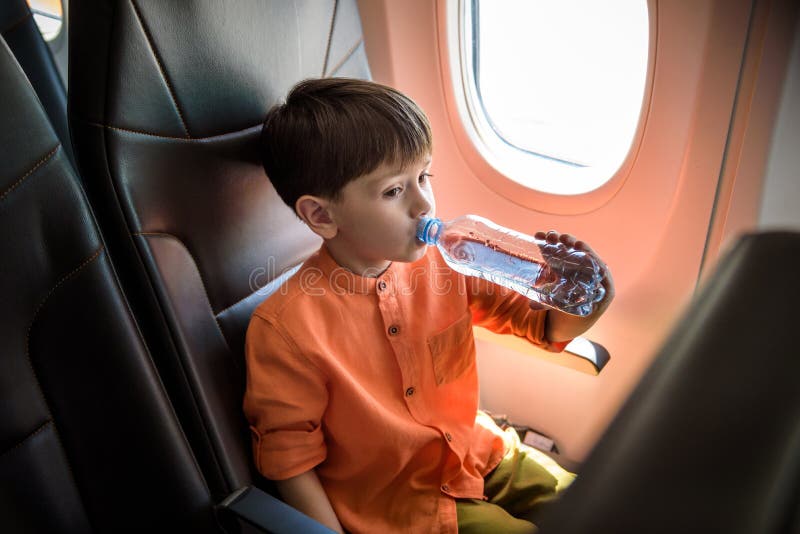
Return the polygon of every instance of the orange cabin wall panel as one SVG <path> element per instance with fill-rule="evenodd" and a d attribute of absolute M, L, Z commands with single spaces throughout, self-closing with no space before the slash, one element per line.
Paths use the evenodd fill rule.
<path fill-rule="evenodd" d="M 451 80 L 446 0 L 359 0 L 366 46 L 374 78 L 406 92 L 424 108 L 431 121 L 434 134 L 433 182 L 440 216 L 448 219 L 463 213 L 479 213 L 501 224 L 528 233 L 552 228 L 573 234 L 589 242 L 611 267 L 618 291 L 614 304 L 586 336 L 608 348 L 612 360 L 599 376 L 590 376 L 479 339 L 478 346 L 483 404 L 489 409 L 499 410 L 556 438 L 566 460 L 580 462 L 645 368 L 694 291 L 701 267 L 730 128 L 752 8 L 749 0 L 707 0 L 692 2 L 650 1 L 652 43 L 651 74 L 639 139 L 624 173 L 612 180 L 615 190 L 591 192 L 583 200 L 531 193 L 530 198 L 517 197 L 492 186 L 506 180 L 482 159 L 472 147 L 457 112 Z"/>

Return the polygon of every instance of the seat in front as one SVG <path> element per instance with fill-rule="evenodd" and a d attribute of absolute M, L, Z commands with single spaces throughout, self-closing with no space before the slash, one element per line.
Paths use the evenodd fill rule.
<path fill-rule="evenodd" d="M 102 532 L 139 531 L 212 532 L 216 530 L 209 492 L 140 338 L 81 187 L 32 88 L 4 41 L 0 38 L 0 160 L 0 360 L 0 532 Z"/>

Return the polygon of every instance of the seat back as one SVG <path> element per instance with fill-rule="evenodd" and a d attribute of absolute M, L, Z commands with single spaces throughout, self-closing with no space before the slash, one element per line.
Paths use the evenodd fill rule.
<path fill-rule="evenodd" d="M 250 438 L 242 412 L 244 336 L 252 312 L 290 267 L 298 265 L 320 242 L 281 201 L 263 173 L 257 146 L 264 114 L 300 79 L 325 75 L 369 76 L 355 0 L 265 0 L 166 2 L 159 0 L 73 0 L 70 5 L 70 118 L 79 168 L 114 257 L 120 259 L 123 284 L 134 292 L 133 307 L 213 491 L 219 498 L 257 478 L 252 467 Z"/>
<path fill-rule="evenodd" d="M 74 160 L 67 121 L 67 102 L 66 91 L 51 52 L 36 24 L 26 0 L 3 0 L 0 4 L 0 31 L 7 44 L 26 74 L 37 94 L 61 143 L 62 149 L 70 162 L 74 164 Z"/>
<path fill-rule="evenodd" d="M 583 465 L 578 477 L 541 526 L 541 532 L 566 534 L 590 532 L 639 533 L 706 533 L 710 532 L 774 534 L 800 531 L 800 353 L 795 332 L 799 318 L 800 288 L 796 281 L 800 254 L 800 233 L 776 232 L 744 236 L 724 258 L 664 345 L 653 364 Z"/>
<path fill-rule="evenodd" d="M 155 524 L 181 532 L 211 532 L 216 528 L 209 493 L 135 325 L 78 180 L 29 83 L 4 41 L 0 39 L 0 147 L 3 163 L 0 167 L 0 378 L 0 532 L 89 532 L 150 531 Z"/>

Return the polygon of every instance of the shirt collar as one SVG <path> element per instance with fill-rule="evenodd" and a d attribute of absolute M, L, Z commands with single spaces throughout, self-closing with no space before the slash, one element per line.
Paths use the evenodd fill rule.
<path fill-rule="evenodd" d="M 386 288 L 390 280 L 394 280 L 395 276 L 395 265 L 394 261 L 379 277 L 366 277 L 358 275 L 336 263 L 325 245 L 320 248 L 318 259 L 318 266 L 324 276 L 326 276 L 332 289 L 346 293 L 373 294 L 377 292 L 379 288 Z"/>

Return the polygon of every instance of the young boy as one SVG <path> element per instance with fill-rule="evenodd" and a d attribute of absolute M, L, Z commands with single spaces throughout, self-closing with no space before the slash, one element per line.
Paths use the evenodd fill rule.
<path fill-rule="evenodd" d="M 428 248 L 414 238 L 418 219 L 435 214 L 435 201 L 429 181 L 433 141 L 426 116 L 409 98 L 390 88 L 371 82 L 339 78 L 301 81 L 266 117 L 261 142 L 265 170 L 280 196 L 323 241 L 323 245 L 280 290 L 255 310 L 247 334 L 247 388 L 243 406 L 252 429 L 256 467 L 264 476 L 275 481 L 285 501 L 338 532 L 534 532 L 535 526 L 525 519 L 566 486 L 573 477 L 545 455 L 520 445 L 513 432 L 502 433 L 478 408 L 478 386 L 472 325 L 524 337 L 549 350 L 559 350 L 598 319 L 614 294 L 609 275 L 606 298 L 590 317 L 580 318 L 535 306 L 523 296 L 482 280 L 464 277 L 448 268 L 435 247 Z M 592 250 L 570 236 L 549 232 L 546 239 Z"/>

